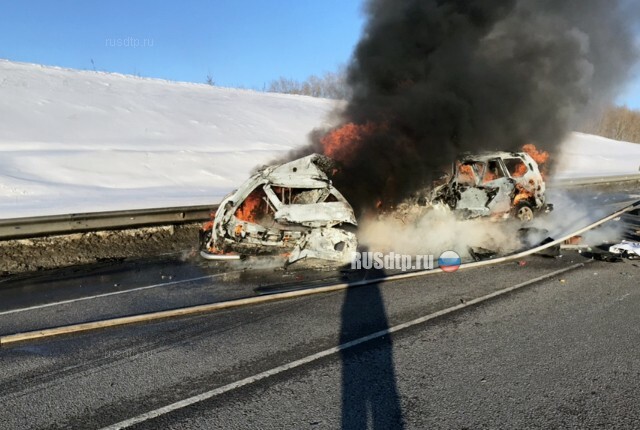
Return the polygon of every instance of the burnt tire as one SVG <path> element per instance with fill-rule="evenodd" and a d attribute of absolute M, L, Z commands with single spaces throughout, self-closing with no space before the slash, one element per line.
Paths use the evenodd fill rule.
<path fill-rule="evenodd" d="M 534 217 L 534 213 L 533 206 L 528 202 L 522 201 L 515 206 L 513 210 L 513 216 L 522 222 L 528 222 L 532 221 Z"/>

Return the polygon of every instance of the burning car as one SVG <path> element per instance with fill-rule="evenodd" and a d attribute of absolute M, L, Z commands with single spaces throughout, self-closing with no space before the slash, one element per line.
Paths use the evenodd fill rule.
<path fill-rule="evenodd" d="M 537 163 L 528 152 L 493 152 L 484 154 L 465 157 L 455 164 L 453 174 L 447 182 L 435 188 L 431 198 L 432 202 L 442 202 L 466 218 L 485 216 L 509 217 L 513 216 L 523 221 L 531 221 L 535 213 L 540 211 L 549 212 L 553 206 L 545 203 L 545 183 Z"/>
<path fill-rule="evenodd" d="M 357 223 L 353 209 L 344 197 L 332 184 L 329 176 L 334 168 L 334 161 L 323 155 L 313 154 L 284 164 L 266 167 L 256 172 L 241 187 L 224 198 L 211 221 L 204 225 L 200 233 L 201 256 L 208 259 L 223 259 L 238 258 L 243 255 L 278 254 L 287 256 L 289 264 L 305 258 L 311 258 L 341 262 L 349 261 L 358 244 L 354 230 Z"/>

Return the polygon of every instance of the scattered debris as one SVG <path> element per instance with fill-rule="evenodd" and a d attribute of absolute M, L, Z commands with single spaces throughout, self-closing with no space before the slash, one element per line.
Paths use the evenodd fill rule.
<path fill-rule="evenodd" d="M 549 237 L 549 230 L 541 228 L 531 227 L 523 227 L 518 229 L 517 234 L 519 239 L 523 245 L 529 248 L 535 247 L 553 240 L 553 239 Z"/>
<path fill-rule="evenodd" d="M 564 244 L 564 243 L 560 245 L 560 249 L 565 250 L 577 250 L 579 251 L 584 250 L 588 250 L 592 247 L 591 246 L 587 244 Z"/>
<path fill-rule="evenodd" d="M 610 246 L 609 251 L 613 253 L 629 259 L 640 259 L 640 242 L 638 242 L 623 240 L 622 242 L 614 245 Z"/>
<path fill-rule="evenodd" d="M 549 231 L 546 229 L 531 227 L 523 227 L 518 230 L 518 236 L 523 245 L 529 248 L 537 247 L 554 241 L 554 239 L 549 236 L 548 237 Z M 559 257 L 561 254 L 560 250 L 561 248 L 559 244 L 557 244 L 536 253 L 538 255 L 549 257 Z"/>
<path fill-rule="evenodd" d="M 498 255 L 498 252 L 484 248 L 480 247 L 468 247 L 468 251 L 470 256 L 476 261 L 487 260 L 493 258 Z"/>
<path fill-rule="evenodd" d="M 579 236 L 573 236 L 563 242 L 563 244 L 568 245 L 581 245 L 582 243 L 582 236 L 578 235 Z"/>
<path fill-rule="evenodd" d="M 357 223 L 352 207 L 338 190 L 334 188 L 329 177 L 335 167 L 333 160 L 323 155 L 313 154 L 294 161 L 261 169 L 247 180 L 240 188 L 223 199 L 212 220 L 204 225 L 200 234 L 201 255 L 208 259 L 220 259 L 239 258 L 243 255 L 278 254 L 287 257 L 287 264 L 306 258 L 344 262 L 348 262 L 358 246 L 355 231 Z"/>
<path fill-rule="evenodd" d="M 621 256 L 607 250 L 605 245 L 596 246 L 587 248 L 587 250 L 579 250 L 578 252 L 582 255 L 588 258 L 601 261 L 610 262 L 621 262 L 622 260 Z"/>

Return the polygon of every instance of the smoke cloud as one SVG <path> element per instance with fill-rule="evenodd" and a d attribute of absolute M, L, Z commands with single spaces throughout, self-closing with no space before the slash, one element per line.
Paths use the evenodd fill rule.
<path fill-rule="evenodd" d="M 471 260 L 470 249 L 483 249 L 502 254 L 507 254 L 522 248 L 522 244 L 518 237 L 518 229 L 522 226 L 515 222 L 493 222 L 487 219 L 460 220 L 450 211 L 443 207 L 437 207 L 431 211 L 426 211 L 421 214 L 402 218 L 396 213 L 388 213 L 377 216 L 366 216 L 359 221 L 358 238 L 359 243 L 369 249 L 381 252 L 391 252 L 414 255 L 425 254 L 432 254 L 436 257 L 445 251 L 450 250 L 456 251 L 465 262 Z"/>
<path fill-rule="evenodd" d="M 350 130 L 349 137 L 337 142 L 344 147 L 330 153 L 342 164 L 333 181 L 360 213 L 380 201 L 386 206 L 393 206 L 430 183 L 462 153 L 489 150 L 519 150 L 525 143 L 533 143 L 553 154 L 575 120 L 591 108 L 611 100 L 628 78 L 637 53 L 630 25 L 638 13 L 622 0 L 371 0 L 366 5 L 367 23 L 348 70 L 348 81 L 353 93 L 341 117 L 341 125 L 350 124 L 361 127 Z M 327 152 L 326 130 L 316 130 L 312 135 L 312 142 L 303 152 Z"/>

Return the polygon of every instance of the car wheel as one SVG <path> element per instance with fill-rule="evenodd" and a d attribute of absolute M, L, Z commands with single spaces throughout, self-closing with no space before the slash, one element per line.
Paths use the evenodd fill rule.
<path fill-rule="evenodd" d="M 519 202 L 514 209 L 514 216 L 518 219 L 523 222 L 528 222 L 534 219 L 534 214 L 532 206 L 527 202 Z"/>

